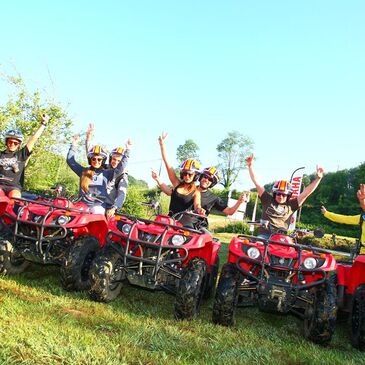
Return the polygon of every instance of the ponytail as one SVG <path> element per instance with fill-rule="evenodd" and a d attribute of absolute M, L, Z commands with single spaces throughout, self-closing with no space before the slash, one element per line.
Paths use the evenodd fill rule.
<path fill-rule="evenodd" d="M 89 186 L 95 172 L 94 170 L 86 168 L 87 169 L 84 169 L 80 178 L 80 186 L 83 191 L 87 193 L 88 191 L 89 193 Z"/>

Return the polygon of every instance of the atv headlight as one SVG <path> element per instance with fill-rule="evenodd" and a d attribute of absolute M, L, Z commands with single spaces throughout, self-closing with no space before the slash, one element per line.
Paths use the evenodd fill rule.
<path fill-rule="evenodd" d="M 122 232 L 126 235 L 128 235 L 131 229 L 131 225 L 129 224 L 123 224 L 123 225 L 121 229 Z"/>
<path fill-rule="evenodd" d="M 259 249 L 258 249 L 255 247 L 250 247 L 249 249 L 248 247 L 247 254 L 248 256 L 253 259 L 256 259 L 260 257 L 260 253 Z"/>
<path fill-rule="evenodd" d="M 317 263 L 316 259 L 312 257 L 309 257 L 304 260 L 303 265 L 306 269 L 310 270 L 316 268 L 317 264 Z"/>
<path fill-rule="evenodd" d="M 173 235 L 171 239 L 171 243 L 176 246 L 179 246 L 185 243 L 186 239 L 184 236 L 180 235 Z"/>
<path fill-rule="evenodd" d="M 62 225 L 64 225 L 68 223 L 71 219 L 71 217 L 69 216 L 62 216 L 64 215 L 60 216 L 57 219 L 57 224 Z"/>

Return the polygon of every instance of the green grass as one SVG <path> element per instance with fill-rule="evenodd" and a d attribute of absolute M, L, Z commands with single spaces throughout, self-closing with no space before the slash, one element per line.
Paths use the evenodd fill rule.
<path fill-rule="evenodd" d="M 311 364 L 365 364 L 365 354 L 353 349 L 350 344 L 348 323 L 344 321 L 338 323 L 334 337 L 329 347 L 320 347 L 303 339 L 303 321 L 291 315 L 274 315 L 259 312 L 257 308 L 239 308 L 237 312 L 237 323 L 235 327 L 229 328 L 213 325 L 211 321 L 212 299 L 203 304 L 199 319 L 192 321 L 177 321 L 173 319 L 174 296 L 159 292 L 153 292 L 130 286 L 123 287 L 122 295 L 110 304 L 93 303 L 85 293 L 69 293 L 62 290 L 59 283 L 59 268 L 33 265 L 26 273 L 15 277 L 0 278 L 0 364 L 106 364 Z M 221 263 L 226 262 L 228 243 L 233 234 L 220 233 L 215 235 L 223 242 Z"/>

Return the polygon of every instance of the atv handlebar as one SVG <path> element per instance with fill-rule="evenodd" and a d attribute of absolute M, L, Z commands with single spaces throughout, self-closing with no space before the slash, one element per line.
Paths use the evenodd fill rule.
<path fill-rule="evenodd" d="M 262 219 L 258 221 L 248 221 L 247 224 L 262 227 L 268 230 L 272 233 L 279 233 L 284 234 L 289 236 L 288 231 L 284 228 L 278 228 L 278 229 L 273 227 L 268 220 L 262 220 Z M 322 238 L 324 235 L 324 230 L 320 228 L 317 228 L 313 230 L 305 229 L 295 229 L 290 235 L 290 236 L 294 238 L 297 237 L 302 237 L 309 234 L 313 234 L 315 238 Z"/>

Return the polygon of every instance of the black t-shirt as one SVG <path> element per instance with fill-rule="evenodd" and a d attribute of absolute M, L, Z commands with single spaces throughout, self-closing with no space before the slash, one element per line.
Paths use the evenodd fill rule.
<path fill-rule="evenodd" d="M 212 208 L 219 210 L 217 211 L 222 211 L 227 208 L 227 204 L 225 204 L 223 200 L 210 191 L 208 190 L 206 191 L 201 192 L 201 204 L 202 208 L 206 210 L 206 216 L 208 216 Z M 199 224 L 200 227 L 204 227 L 208 228 L 208 221 L 206 218 L 203 222 L 197 217 L 192 217 L 192 223 L 195 227 Z"/>
<path fill-rule="evenodd" d="M 11 152 L 3 151 L 0 152 L 0 185 L 2 185 L 16 188 L 21 189 L 24 182 L 24 175 L 25 163 L 27 159 L 31 153 L 26 146 L 15 152 Z"/>
<path fill-rule="evenodd" d="M 222 211 L 227 208 L 227 204 L 225 204 L 223 200 L 210 191 L 208 189 L 207 191 L 201 192 L 201 204 L 202 208 L 206 210 L 206 215 L 208 215 L 213 208 L 218 210 L 219 211 L 223 212 Z"/>

